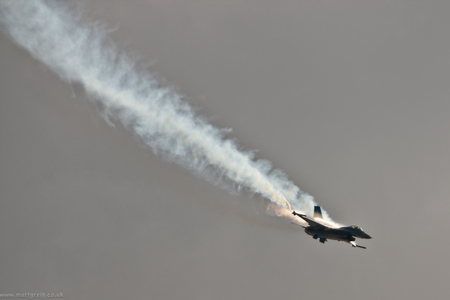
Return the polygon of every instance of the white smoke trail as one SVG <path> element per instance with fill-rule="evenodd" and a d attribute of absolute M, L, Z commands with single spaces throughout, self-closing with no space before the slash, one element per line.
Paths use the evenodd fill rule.
<path fill-rule="evenodd" d="M 71 11 L 65 3 L 39 0 L 1 0 L 0 5 L 0 21 L 3 31 L 10 35 L 17 44 L 30 52 L 32 56 L 42 62 L 60 76 L 64 81 L 81 84 L 90 100 L 100 106 L 108 123 L 119 122 L 126 128 L 136 135 L 156 153 L 168 160 L 180 164 L 198 175 L 213 181 L 221 181 L 259 194 L 287 210 L 294 208 L 311 214 L 315 203 L 312 196 L 302 192 L 280 170 L 272 170 L 270 163 L 264 160 L 253 160 L 253 153 L 240 151 L 235 142 L 224 138 L 225 131 L 217 129 L 198 116 L 190 106 L 182 100 L 182 96 L 169 87 L 162 87 L 154 76 L 136 65 L 136 60 L 119 50 L 107 35 L 104 26 L 84 20 L 77 11 Z"/>

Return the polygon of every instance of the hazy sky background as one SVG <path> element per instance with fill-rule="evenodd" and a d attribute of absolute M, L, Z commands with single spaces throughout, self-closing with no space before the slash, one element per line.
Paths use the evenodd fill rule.
<path fill-rule="evenodd" d="M 234 128 L 230 136 L 246 149 L 258 149 L 258 157 L 270 160 L 304 191 L 313 195 L 338 223 L 361 225 L 374 239 L 360 241 L 368 250 L 354 249 L 347 244 L 331 241 L 323 245 L 293 225 L 264 213 L 264 199 L 244 194 L 234 196 L 179 167 L 161 160 L 122 128 L 110 128 L 87 101 L 77 85 L 69 86 L 1 33 L 0 38 L 0 293 L 31 292 L 62 292 L 66 299 L 315 299 L 443 299 L 448 298 L 450 182 L 449 146 L 450 110 L 450 3 L 443 1 L 86 1 L 84 6 L 91 19 L 107 22 L 115 31 L 111 34 L 120 47 L 138 54 L 157 73 L 179 89 L 215 126 Z"/>

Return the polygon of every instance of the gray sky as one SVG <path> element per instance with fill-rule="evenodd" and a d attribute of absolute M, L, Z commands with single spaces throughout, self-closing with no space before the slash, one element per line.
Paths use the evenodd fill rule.
<path fill-rule="evenodd" d="M 117 29 L 111 35 L 121 47 L 139 54 L 157 72 L 175 86 L 218 127 L 233 127 L 232 135 L 246 149 L 259 149 L 257 156 L 272 161 L 275 167 L 283 170 L 301 189 L 313 195 L 338 223 L 361 225 L 375 239 L 361 242 L 368 250 L 352 249 L 348 244 L 331 241 L 323 245 L 306 235 L 302 230 L 264 213 L 264 201 L 259 197 L 232 195 L 157 157 L 123 129 L 109 127 L 84 98 L 77 85 L 71 87 L 15 45 L 4 34 L 0 35 L 0 239 L 0 293 L 27 292 L 63 292 L 66 299 L 265 299 L 299 297 L 314 299 L 400 299 L 446 298 L 449 271 L 447 225 L 450 174 L 448 153 L 450 52 L 450 6 L 447 2 L 359 1 L 302 1 L 284 2 L 214 1 L 87 1 L 85 7 L 91 19 L 104 21 Z"/>

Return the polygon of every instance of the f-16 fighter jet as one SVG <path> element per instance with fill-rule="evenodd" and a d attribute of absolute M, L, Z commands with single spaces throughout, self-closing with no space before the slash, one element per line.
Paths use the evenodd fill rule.
<path fill-rule="evenodd" d="M 340 241 L 344 241 L 350 244 L 355 247 L 366 249 L 366 247 L 356 244 L 355 241 L 356 238 L 371 239 L 371 237 L 363 231 L 361 227 L 355 225 L 343 227 L 334 227 L 330 224 L 323 220 L 322 214 L 320 206 L 314 206 L 314 217 L 312 218 L 294 211 L 293 210 L 292 214 L 298 216 L 309 224 L 307 227 L 301 226 L 305 228 L 305 232 L 310 235 L 315 239 L 319 239 L 320 243 L 325 243 L 327 239 Z"/>

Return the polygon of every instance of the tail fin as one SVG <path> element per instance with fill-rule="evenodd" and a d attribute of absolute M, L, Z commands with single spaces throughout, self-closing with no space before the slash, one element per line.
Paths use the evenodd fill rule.
<path fill-rule="evenodd" d="M 324 218 L 322 216 L 321 207 L 319 206 L 314 206 L 314 218 L 322 218 L 320 219 Z"/>

